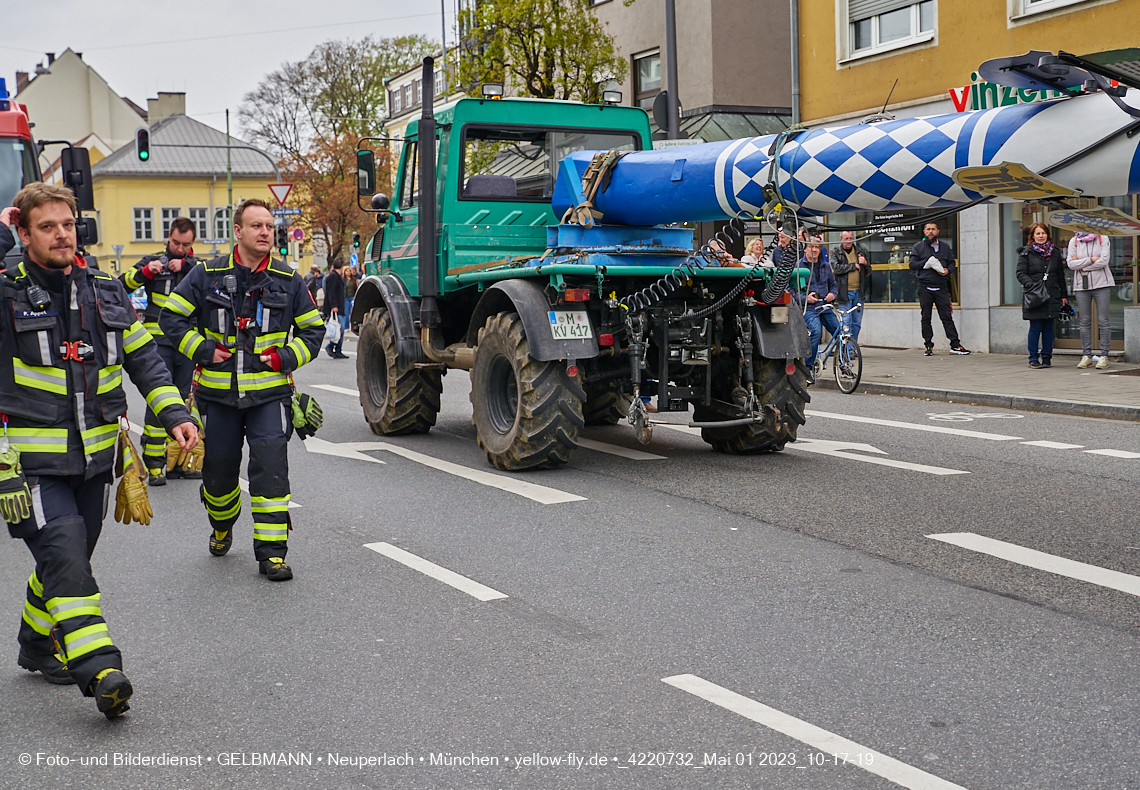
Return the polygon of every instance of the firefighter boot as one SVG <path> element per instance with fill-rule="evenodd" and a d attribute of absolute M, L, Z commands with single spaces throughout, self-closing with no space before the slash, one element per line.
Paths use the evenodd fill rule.
<path fill-rule="evenodd" d="M 223 556 L 231 549 L 233 538 L 233 534 L 232 529 L 224 531 L 212 530 L 209 542 L 209 551 L 214 556 Z"/>
<path fill-rule="evenodd" d="M 98 709 L 109 719 L 113 719 L 121 715 L 130 709 L 128 702 L 133 693 L 133 688 L 130 682 L 122 671 L 114 668 L 109 668 L 101 671 L 96 675 L 91 687 L 92 695 L 95 697 Z"/>
<path fill-rule="evenodd" d="M 31 672 L 40 672 L 48 683 L 56 685 L 70 685 L 76 682 L 67 670 L 67 666 L 50 653 L 42 653 L 36 652 L 25 646 L 21 645 L 18 657 L 18 665 Z"/>
<path fill-rule="evenodd" d="M 259 573 L 266 576 L 271 581 L 281 581 L 288 580 L 293 578 L 293 573 L 289 565 L 285 563 L 284 559 L 280 557 L 272 557 L 259 561 Z"/>

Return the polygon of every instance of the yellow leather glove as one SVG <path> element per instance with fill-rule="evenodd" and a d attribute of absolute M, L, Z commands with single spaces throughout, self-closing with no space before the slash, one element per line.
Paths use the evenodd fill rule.
<path fill-rule="evenodd" d="M 116 494 L 116 503 L 115 520 L 128 525 L 132 520 L 144 525 L 150 525 L 153 513 L 149 500 L 147 485 L 147 473 L 138 452 L 125 428 L 121 428 L 119 436 L 119 453 L 115 469 L 121 477 Z"/>
<path fill-rule="evenodd" d="M 178 464 L 182 454 L 179 444 L 173 439 L 168 439 L 165 446 L 166 464 L 167 470 L 174 469 Z"/>
<path fill-rule="evenodd" d="M 200 472 L 204 465 L 204 442 L 200 439 L 194 448 L 188 452 L 181 453 L 179 457 L 179 463 L 184 472 Z M 176 448 L 178 443 L 175 443 Z"/>

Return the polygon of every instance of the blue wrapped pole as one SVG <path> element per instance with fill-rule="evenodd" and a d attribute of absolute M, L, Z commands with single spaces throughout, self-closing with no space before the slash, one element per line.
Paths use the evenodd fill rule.
<path fill-rule="evenodd" d="M 1115 105 L 1103 92 L 1077 98 L 976 111 L 799 132 L 782 145 L 775 174 L 779 195 L 786 204 L 808 214 L 950 207 L 971 202 L 981 195 L 955 185 L 951 175 L 957 168 L 1017 162 L 1038 173 L 1077 153 L 1135 120 Z M 605 224 L 644 226 L 758 214 L 765 202 L 762 191 L 770 176 L 770 153 L 776 135 L 627 154 L 614 166 L 608 188 L 593 201 Z M 1091 197 L 1140 193 L 1140 135 L 1130 138 L 1121 134 L 1090 154 L 1048 176 L 1050 180 Z M 566 158 L 573 168 L 560 168 L 553 196 L 554 213 L 560 217 L 573 200 L 567 172 L 584 173 L 594 152 L 581 151 Z M 1124 101 L 1140 108 L 1140 91 L 1130 90 Z"/>

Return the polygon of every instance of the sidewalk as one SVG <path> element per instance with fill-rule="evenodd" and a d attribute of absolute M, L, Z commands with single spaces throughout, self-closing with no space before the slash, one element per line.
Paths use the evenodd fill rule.
<path fill-rule="evenodd" d="M 934 357 L 924 357 L 922 349 L 861 348 L 864 362 L 862 379 L 857 392 L 893 395 L 984 406 L 1092 417 L 1140 421 L 1140 375 L 1121 375 L 1127 371 L 1140 371 L 1140 367 L 1112 357 L 1108 370 L 1077 369 L 1078 356 L 1054 356 L 1052 369 L 1029 369 L 1027 356 L 975 353 L 968 356 L 955 356 L 944 350 L 937 350 Z M 829 361 L 828 368 L 815 386 L 824 389 L 837 389 Z"/>

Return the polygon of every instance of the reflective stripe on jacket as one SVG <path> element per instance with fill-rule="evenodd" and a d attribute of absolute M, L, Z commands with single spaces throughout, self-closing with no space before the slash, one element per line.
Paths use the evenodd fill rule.
<path fill-rule="evenodd" d="M 165 256 L 165 252 L 156 255 L 144 256 L 134 267 L 123 274 L 119 278 L 130 293 L 142 287 L 147 295 L 147 306 L 142 317 L 142 325 L 156 340 L 164 345 L 172 345 L 164 336 L 159 323 L 160 312 L 176 287 L 199 261 L 192 256 L 186 257 L 179 272 L 164 272 L 148 278 L 143 274 L 143 270 L 148 264 Z"/>

